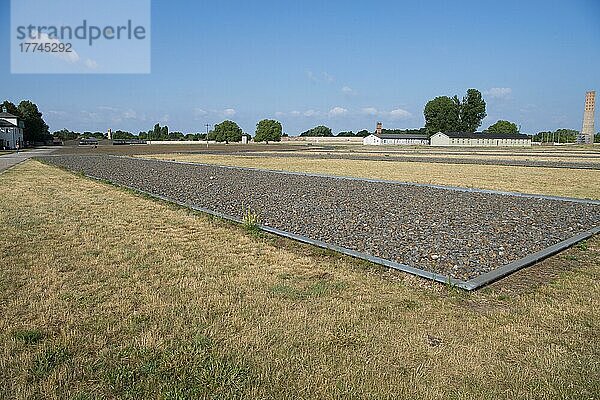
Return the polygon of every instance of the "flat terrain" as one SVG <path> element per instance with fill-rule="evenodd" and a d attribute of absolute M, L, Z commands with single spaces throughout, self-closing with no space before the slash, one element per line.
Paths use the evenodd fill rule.
<path fill-rule="evenodd" d="M 109 156 L 52 156 L 43 160 L 70 170 L 163 197 L 176 202 L 203 208 L 239 220 L 248 212 L 256 214 L 256 223 L 308 238 L 442 275 L 444 283 L 451 277 L 464 282 L 600 226 L 600 204 L 589 204 L 486 193 L 477 193 L 411 185 L 302 175 L 259 170 L 188 164 Z"/>
<path fill-rule="evenodd" d="M 275 237 L 248 232 L 239 227 L 29 160 L 0 176 L 0 398 L 78 398 L 265 398 L 333 399 L 337 398 L 494 399 L 595 399 L 600 391 L 600 241 L 598 237 L 472 295 Z"/>
<path fill-rule="evenodd" d="M 525 167 L 469 164 L 454 164 L 419 162 L 385 162 L 372 160 L 326 159 L 276 156 L 266 157 L 257 157 L 250 155 L 241 155 L 195 154 L 183 153 L 179 154 L 168 154 L 144 155 L 153 158 L 182 161 L 289 171 L 327 174 L 331 175 L 381 179 L 408 182 L 445 185 L 538 194 L 594 199 L 600 199 L 600 170 L 586 170 L 562 168 Z"/>
<path fill-rule="evenodd" d="M 43 148 L 29 149 L 24 151 L 14 152 L 8 152 L 5 154 L 0 154 L 0 173 L 5 170 L 26 160 L 32 157 L 45 155 L 49 154 L 54 150 L 51 148 L 45 148 L 41 147 Z"/>

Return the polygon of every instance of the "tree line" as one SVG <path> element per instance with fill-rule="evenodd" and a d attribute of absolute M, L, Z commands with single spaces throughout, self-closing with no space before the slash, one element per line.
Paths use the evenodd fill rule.
<path fill-rule="evenodd" d="M 18 106 L 7 100 L 5 100 L 0 108 L 5 107 L 8 113 L 16 116 L 24 122 L 25 126 L 23 133 L 23 140 L 28 143 L 43 142 L 53 139 L 49 132 L 49 128 L 43 118 L 43 114 L 38 109 L 36 104 L 28 100 L 24 100 L 19 103 Z"/>
<path fill-rule="evenodd" d="M 468 89 L 466 94 L 461 100 L 456 94 L 452 97 L 446 96 L 439 96 L 428 102 L 424 108 L 425 126 L 425 130 L 430 136 L 436 133 L 461 132 L 474 133 L 481 126 L 483 119 L 487 116 L 486 103 L 480 91 L 476 89 Z M 504 120 L 498 120 L 483 132 L 502 134 L 515 134 L 519 133 L 520 129 L 517 124 Z"/>
<path fill-rule="evenodd" d="M 428 102 L 424 109 L 425 127 L 418 129 L 383 129 L 383 134 L 434 134 L 438 132 L 475 132 L 481 125 L 483 119 L 487 116 L 485 100 L 478 89 L 469 89 L 463 98 L 443 96 L 439 96 Z M 24 141 L 29 143 L 44 142 L 55 138 L 61 140 L 75 140 L 82 137 L 106 138 L 107 134 L 103 132 L 76 132 L 65 129 L 57 131 L 50 135 L 49 128 L 36 104 L 28 100 L 21 101 L 18 106 L 7 100 L 1 104 L 9 112 L 25 122 Z M 155 124 L 151 130 L 140 132 L 136 135 L 130 132 L 119 130 L 112 132 L 113 139 L 176 140 L 180 141 L 207 140 L 207 134 L 198 132 L 185 134 L 177 131 L 171 132 L 166 125 Z M 226 120 L 213 127 L 208 134 L 208 139 L 219 142 L 240 142 L 243 136 L 250 138 L 249 134 L 243 132 L 237 123 L 230 120 Z M 281 122 L 270 119 L 263 119 L 257 123 L 254 139 L 257 142 L 277 142 L 287 135 L 283 131 Z M 350 131 L 342 131 L 334 135 L 332 129 L 322 124 L 299 134 L 304 137 L 366 137 L 373 133 L 365 129 L 356 132 Z M 570 129 L 558 129 L 552 132 L 548 131 L 540 132 L 533 136 L 533 141 L 571 143 L 576 141 L 579 131 Z M 483 132 L 508 134 L 519 133 L 520 129 L 514 122 L 499 120 Z M 594 138 L 596 142 L 600 142 L 600 132 Z"/>
<path fill-rule="evenodd" d="M 123 139 L 139 139 L 151 141 L 199 141 L 207 139 L 207 133 L 189 133 L 185 134 L 177 131 L 170 131 L 167 125 L 161 126 L 158 122 L 153 128 L 147 131 L 142 131 L 135 135 L 130 132 L 119 130 L 112 132 L 112 139 L 118 140 Z M 237 123 L 230 120 L 227 120 L 215 125 L 213 129 L 208 132 L 208 140 L 219 142 L 240 142 L 243 136 L 250 138 L 251 135 L 244 133 Z M 275 142 L 280 141 L 282 137 L 287 135 L 282 132 L 282 124 L 277 120 L 263 119 L 257 125 L 254 140 L 257 142 Z M 53 133 L 53 137 L 60 140 L 75 140 L 79 138 L 89 138 L 106 139 L 109 134 L 102 132 L 75 132 L 67 129 L 63 129 Z"/>

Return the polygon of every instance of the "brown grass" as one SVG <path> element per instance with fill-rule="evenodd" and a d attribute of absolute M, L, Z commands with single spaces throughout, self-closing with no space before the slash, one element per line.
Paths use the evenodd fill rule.
<path fill-rule="evenodd" d="M 359 155 L 365 157 L 380 158 L 384 156 L 397 160 L 403 157 L 414 157 L 425 158 L 434 160 L 439 159 L 460 159 L 498 161 L 547 161 L 557 163 L 596 163 L 600 162 L 600 153 L 596 154 L 566 152 L 564 153 L 541 152 L 525 153 L 502 151 L 492 153 L 488 152 L 470 151 L 452 151 L 444 153 L 431 151 L 430 149 L 423 149 L 420 151 L 409 151 L 404 150 L 378 151 L 332 151 L 328 150 L 308 151 L 297 151 L 296 154 L 307 155 L 316 154 L 330 154 Z M 276 155 L 282 153 L 275 151 L 271 154 Z"/>
<path fill-rule="evenodd" d="M 483 165 L 472 165 L 408 162 L 393 162 L 362 160 L 332 159 L 319 159 L 288 157 L 263 157 L 193 154 L 162 154 L 149 157 L 163 159 L 279 170 L 381 179 L 409 182 L 467 187 L 582 198 L 600 199 L 600 170 L 584 170 Z"/>
<path fill-rule="evenodd" d="M 471 295 L 403 274 L 386 272 L 369 264 L 266 235 L 245 232 L 244 228 L 30 161 L 0 175 L 0 398 L 77 398 L 252 398 L 337 399 L 341 398 L 502 399 L 595 398 L 600 392 L 600 334 L 600 240 L 596 238 L 553 259 L 556 263 L 572 266 L 552 281 L 516 292 L 498 285 Z"/>

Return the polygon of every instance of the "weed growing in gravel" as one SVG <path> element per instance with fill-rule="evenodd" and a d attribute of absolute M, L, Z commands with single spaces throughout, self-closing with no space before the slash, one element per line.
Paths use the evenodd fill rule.
<path fill-rule="evenodd" d="M 260 231 L 259 224 L 259 214 L 252 210 L 248 205 L 244 210 L 242 221 L 243 227 L 249 232 L 255 234 Z"/>
<path fill-rule="evenodd" d="M 588 250 L 588 245 L 587 241 L 582 241 L 584 242 L 579 243 L 577 247 L 581 250 L 584 251 Z"/>

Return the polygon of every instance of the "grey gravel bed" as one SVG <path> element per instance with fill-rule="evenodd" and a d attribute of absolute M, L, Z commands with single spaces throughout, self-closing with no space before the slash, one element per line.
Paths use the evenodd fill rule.
<path fill-rule="evenodd" d="M 271 153 L 243 151 L 228 152 L 216 151 L 192 151 L 185 154 L 201 154 L 232 155 L 244 157 L 271 157 L 275 156 L 279 157 L 321 159 L 342 159 L 368 161 L 409 162 L 431 163 L 454 164 L 483 165 L 517 166 L 526 167 L 581 169 L 600 170 L 600 162 L 587 162 L 551 161 L 527 160 L 495 159 L 477 158 L 432 157 L 414 155 L 394 154 L 388 156 L 377 153 L 370 155 L 327 153 L 300 154 L 290 151 Z"/>
<path fill-rule="evenodd" d="M 487 193 L 477 193 L 406 184 L 283 173 L 240 168 L 190 164 L 110 156 L 51 156 L 42 160 L 97 178 L 134 188 L 183 203 L 204 208 L 239 219 L 247 207 L 259 214 L 261 224 L 287 232 L 464 281 L 472 279 L 594 228 L 600 226 L 600 204 L 596 204 Z"/>

